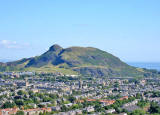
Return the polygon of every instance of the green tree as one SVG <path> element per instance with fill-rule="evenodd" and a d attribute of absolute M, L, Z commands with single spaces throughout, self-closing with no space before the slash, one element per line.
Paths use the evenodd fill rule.
<path fill-rule="evenodd" d="M 104 111 L 104 107 L 103 109 L 102 106 L 100 104 L 96 104 L 95 107 L 94 107 L 96 112 L 100 112 Z"/>
<path fill-rule="evenodd" d="M 159 113 L 160 115 L 160 108 L 157 103 L 152 102 L 149 110 L 150 113 Z"/>
<path fill-rule="evenodd" d="M 13 108 L 15 105 L 15 103 L 5 102 L 2 106 L 2 108 Z"/>
<path fill-rule="evenodd" d="M 20 106 L 24 105 L 24 101 L 19 99 L 15 101 L 16 105 Z"/>
<path fill-rule="evenodd" d="M 137 99 L 140 99 L 141 98 L 141 94 L 139 93 L 137 93 L 136 96 Z"/>
<path fill-rule="evenodd" d="M 132 112 L 131 111 L 130 115 L 145 115 L 145 111 L 141 110 L 136 110 Z"/>
<path fill-rule="evenodd" d="M 26 92 L 22 90 L 20 90 L 16 93 L 19 95 L 23 95 L 27 93 Z"/>
<path fill-rule="evenodd" d="M 76 100 L 76 98 L 72 96 L 70 96 L 68 100 L 72 103 Z"/>
<path fill-rule="evenodd" d="M 142 108 L 143 108 L 148 105 L 150 104 L 146 101 L 142 100 L 140 101 L 139 101 L 137 105 Z"/>
<path fill-rule="evenodd" d="M 17 111 L 16 115 L 24 115 L 24 112 L 22 111 Z"/>
<path fill-rule="evenodd" d="M 69 111 L 68 110 L 68 108 L 64 105 L 62 105 L 61 110 L 63 112 Z"/>

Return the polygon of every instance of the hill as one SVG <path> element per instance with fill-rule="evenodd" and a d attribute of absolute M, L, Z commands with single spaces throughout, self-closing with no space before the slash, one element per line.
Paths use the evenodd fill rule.
<path fill-rule="evenodd" d="M 60 72 L 66 74 L 78 74 L 94 76 L 115 76 L 128 77 L 143 76 L 148 73 L 150 73 L 149 71 L 142 69 L 137 68 L 130 66 L 123 62 L 118 58 L 109 53 L 106 52 L 96 48 L 88 47 L 75 47 L 63 48 L 56 44 L 52 46 L 51 46 L 48 51 L 43 54 L 39 56 L 29 58 L 25 58 L 17 61 L 5 63 L 0 63 L 0 71 L 30 71 L 45 72 L 43 71 L 50 72 Z"/>

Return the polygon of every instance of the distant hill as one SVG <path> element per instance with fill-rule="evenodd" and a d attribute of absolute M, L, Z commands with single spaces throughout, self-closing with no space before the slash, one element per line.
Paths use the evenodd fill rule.
<path fill-rule="evenodd" d="M 93 76 L 97 76 L 99 77 L 104 76 L 109 77 L 107 76 L 127 77 L 132 77 L 141 76 L 141 77 L 147 74 L 151 75 L 149 71 L 143 69 L 137 68 L 130 66 L 123 62 L 118 58 L 109 53 L 106 52 L 96 48 L 88 47 L 73 47 L 65 48 L 65 49 L 60 46 L 56 44 L 52 46 L 51 46 L 48 51 L 43 54 L 39 56 L 29 58 L 25 58 L 17 61 L 5 63 L 0 63 L 0 70 L 3 71 L 26 71 L 26 70 L 30 71 L 45 72 L 43 71 L 50 72 L 61 72 L 65 74 L 77 74 Z"/>

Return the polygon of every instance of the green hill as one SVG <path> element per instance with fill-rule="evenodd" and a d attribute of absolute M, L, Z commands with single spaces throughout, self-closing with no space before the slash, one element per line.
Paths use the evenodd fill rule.
<path fill-rule="evenodd" d="M 3 71 L 24 71 L 29 70 L 27 71 L 50 72 L 58 72 L 56 71 L 66 74 L 78 74 L 94 76 L 115 76 L 120 77 L 118 76 L 125 77 L 130 77 L 143 76 L 147 73 L 150 71 L 148 71 L 143 69 L 139 69 L 128 65 L 120 60 L 120 59 L 116 57 L 111 54 L 96 48 L 88 47 L 75 47 L 65 48 L 65 49 L 58 45 L 54 45 L 50 47 L 48 51 L 43 54 L 42 55 L 30 58 L 25 58 L 21 60 L 16 61 L 7 63 L 0 63 L 0 70 Z"/>

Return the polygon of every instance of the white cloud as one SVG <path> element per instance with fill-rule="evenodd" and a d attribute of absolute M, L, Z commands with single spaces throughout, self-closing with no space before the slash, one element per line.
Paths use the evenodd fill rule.
<path fill-rule="evenodd" d="M 16 41 L 5 40 L 1 40 L 0 42 L 0 46 L 1 48 L 14 49 L 19 49 L 24 48 L 29 46 L 29 44 L 27 43 L 21 43 L 21 44 L 16 42 Z"/>

